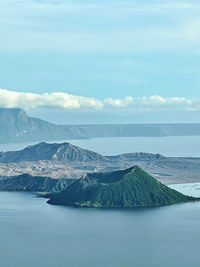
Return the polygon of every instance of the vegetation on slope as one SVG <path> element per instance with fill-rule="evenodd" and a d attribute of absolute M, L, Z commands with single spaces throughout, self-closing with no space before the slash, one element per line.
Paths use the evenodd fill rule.
<path fill-rule="evenodd" d="M 195 198 L 184 195 L 174 190 L 173 190 L 162 184 L 137 166 L 124 170 L 107 173 L 91 173 L 84 176 L 78 180 L 61 192 L 52 197 L 48 202 L 49 204 L 66 205 L 80 207 L 143 207 L 154 206 L 167 205 L 195 200 Z"/>
<path fill-rule="evenodd" d="M 22 175 L 2 178 L 0 181 L 0 191 L 22 191 L 43 192 L 52 192 L 59 191 L 63 190 L 73 182 L 74 182 L 74 179 L 54 179 L 47 177 L 36 176 L 32 176 L 28 174 L 24 174 Z"/>

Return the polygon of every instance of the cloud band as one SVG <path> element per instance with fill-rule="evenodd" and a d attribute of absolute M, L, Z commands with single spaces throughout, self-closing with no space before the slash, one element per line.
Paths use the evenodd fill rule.
<path fill-rule="evenodd" d="M 133 113 L 142 112 L 151 112 L 163 110 L 176 111 L 200 111 L 200 98 L 191 98 L 175 97 L 165 98 L 160 96 L 138 97 L 131 97 L 131 96 L 120 99 L 112 98 L 108 98 L 101 100 L 91 97 L 78 96 L 62 92 L 56 92 L 40 94 L 36 94 L 32 93 L 11 91 L 4 89 L 0 89 L 0 107 L 11 108 L 22 108 L 27 110 L 36 108 L 41 107 L 50 107 L 61 108 L 71 110 L 73 109 L 80 110 L 107 111 L 112 112 L 118 111 L 123 112 Z"/>

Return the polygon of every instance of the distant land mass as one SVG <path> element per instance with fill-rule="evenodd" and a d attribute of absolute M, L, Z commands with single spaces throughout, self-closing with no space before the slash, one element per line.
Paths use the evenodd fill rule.
<path fill-rule="evenodd" d="M 0 108 L 0 143 L 20 142 L 44 141 L 70 139 L 84 139 L 104 137 L 121 137 L 146 136 L 150 137 L 157 136 L 175 136 L 196 135 L 200 135 L 200 124 L 163 124 L 118 124 L 72 125 L 58 125 L 36 118 L 29 117 L 23 109 L 13 108 Z"/>
<path fill-rule="evenodd" d="M 51 144 L 44 142 L 43 142 L 30 146 L 18 151 L 4 151 L 0 152 L 0 177 L 9 177 L 21 175 L 26 173 L 32 176 L 39 176 L 57 179 L 63 178 L 70 179 L 77 179 L 87 173 L 94 172 L 109 172 L 129 168 L 132 166 L 137 165 L 164 184 L 200 182 L 200 158 L 186 157 L 166 157 L 160 154 L 143 153 L 139 152 L 133 153 L 129 153 L 113 156 L 102 155 L 92 151 L 78 147 L 66 142 L 62 143 L 55 143 Z"/>
<path fill-rule="evenodd" d="M 0 152 L 0 162 L 7 163 L 13 162 L 32 161 L 49 160 L 54 161 L 58 161 L 68 163 L 82 162 L 86 163 L 87 162 L 91 162 L 95 163 L 96 162 L 101 163 L 109 161 L 107 158 L 95 152 L 90 151 L 71 144 L 66 142 L 64 143 L 57 143 L 49 144 L 45 142 L 42 142 L 35 145 L 32 145 L 18 151 L 14 151 Z"/>
<path fill-rule="evenodd" d="M 106 173 L 93 173 L 87 174 L 73 183 L 61 192 L 53 195 L 48 201 L 49 204 L 62 205 L 78 207 L 107 208 L 123 208 L 146 207 L 161 206 L 192 201 L 196 200 L 195 198 L 184 195 L 160 183 L 154 178 L 137 166 L 129 168 L 129 169 Z"/>

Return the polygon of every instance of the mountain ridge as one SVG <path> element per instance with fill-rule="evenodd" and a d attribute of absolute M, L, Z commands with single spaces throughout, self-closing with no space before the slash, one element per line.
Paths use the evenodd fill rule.
<path fill-rule="evenodd" d="M 106 162 L 108 159 L 100 154 L 89 150 L 78 147 L 67 142 L 61 143 L 55 143 L 51 144 L 44 142 L 37 143 L 39 144 L 29 146 L 23 149 L 18 151 L 14 151 L 0 152 L 0 162 L 5 163 L 17 162 L 26 161 L 33 161 L 46 160 L 66 162 L 82 162 L 80 161 L 87 162 L 91 162 L 89 161 L 98 162 Z"/>
<path fill-rule="evenodd" d="M 1 177 L 0 182 L 0 191 L 15 191 L 36 192 L 54 192 L 61 191 L 75 181 L 73 180 L 75 179 L 66 179 L 62 178 L 58 179 L 54 179 L 49 177 L 33 176 L 26 173 L 23 173 L 25 174 L 15 176 L 5 177 Z"/>
<path fill-rule="evenodd" d="M 192 135 L 200 135 L 200 124 L 194 123 L 189 124 L 185 123 L 181 123 L 177 124 L 173 123 L 169 124 L 170 123 L 161 124 L 157 123 L 151 124 L 110 124 L 80 125 L 57 125 L 38 118 L 29 117 L 23 109 L 17 108 L 0 108 L 0 122 L 1 126 L 0 131 L 0 143 L 19 142 L 45 141 L 69 139 L 84 139 L 104 137 L 118 137 L 149 136 L 169 136 Z"/>
<path fill-rule="evenodd" d="M 55 143 L 51 144 L 43 142 L 38 144 L 30 146 L 18 151 L 14 151 L 0 152 L 0 176 L 11 176 L 26 173 L 36 176 L 48 176 L 52 178 L 79 178 L 86 173 L 91 172 L 103 172 L 114 171 L 118 169 L 126 169 L 136 164 L 149 173 L 160 181 L 167 184 L 194 182 L 200 182 L 200 158 L 185 157 L 166 157 L 159 154 L 155 154 L 139 152 L 129 153 L 113 156 L 108 156 L 75 146 L 66 142 L 62 143 Z"/>

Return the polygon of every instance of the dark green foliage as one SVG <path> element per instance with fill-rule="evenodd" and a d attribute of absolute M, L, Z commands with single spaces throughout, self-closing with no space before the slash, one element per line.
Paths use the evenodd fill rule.
<path fill-rule="evenodd" d="M 195 200 L 195 198 L 184 195 L 174 190 L 173 190 L 162 184 L 137 166 L 125 170 L 108 173 L 96 173 L 88 174 L 75 182 L 63 191 L 53 196 L 48 202 L 49 204 L 67 205 L 79 207 L 143 207 L 154 206 L 167 205 Z"/>
<path fill-rule="evenodd" d="M 46 192 L 50 192 L 59 191 L 63 190 L 73 182 L 74 182 L 74 179 L 54 179 L 47 177 L 36 176 L 32 176 L 28 174 L 24 174 L 22 175 L 2 178 L 0 181 L 0 191 L 19 191 Z"/>

